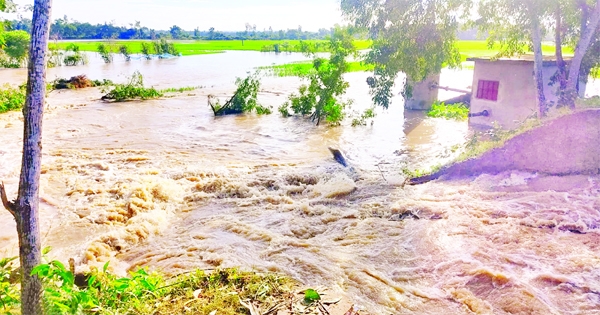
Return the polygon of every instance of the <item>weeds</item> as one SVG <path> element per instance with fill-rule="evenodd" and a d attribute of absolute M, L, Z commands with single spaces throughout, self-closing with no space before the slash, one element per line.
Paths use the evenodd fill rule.
<path fill-rule="evenodd" d="M 188 87 L 172 88 L 168 88 L 160 90 L 160 93 L 182 93 L 188 91 L 192 91 L 197 89 L 201 87 L 196 87 L 190 86 Z"/>
<path fill-rule="evenodd" d="M 135 71 L 129 79 L 129 82 L 125 84 L 117 84 L 112 88 L 113 89 L 101 98 L 103 100 L 112 100 L 116 102 L 139 99 L 144 100 L 158 98 L 163 96 L 164 94 L 154 88 L 148 88 L 144 87 L 143 82 L 143 76 L 139 71 Z"/>
<path fill-rule="evenodd" d="M 208 314 L 216 310 L 219 314 L 228 315 L 249 313 L 244 305 L 251 304 L 264 310 L 280 308 L 288 299 L 294 283 L 288 278 L 274 274 L 261 274 L 233 269 L 216 270 L 209 272 L 199 270 L 169 278 L 159 273 L 141 269 L 131 272 L 125 277 L 118 277 L 108 272 L 108 262 L 99 270 L 93 267 L 90 273 L 83 275 L 74 275 L 74 267 L 68 268 L 60 261 L 54 260 L 38 266 L 31 272 L 42 279 L 44 290 L 43 297 L 46 314 Z M 0 308 L 3 314 L 18 314 L 20 303 L 18 284 L 11 280 L 17 269 L 13 264 L 14 257 L 0 260 Z M 82 283 L 76 279 L 86 279 Z"/>
<path fill-rule="evenodd" d="M 469 109 L 464 103 L 448 104 L 448 105 L 443 102 L 435 101 L 437 102 L 433 103 L 431 109 L 427 112 L 427 116 L 436 118 L 441 117 L 448 119 L 464 120 L 468 119 Z"/>
<path fill-rule="evenodd" d="M 14 276 L 18 271 L 18 269 L 14 262 L 18 257 L 14 257 L 10 258 L 6 258 L 0 259 L 0 308 L 1 312 L 0 313 L 9 315 L 16 314 L 19 309 L 20 301 L 20 296 Z"/>

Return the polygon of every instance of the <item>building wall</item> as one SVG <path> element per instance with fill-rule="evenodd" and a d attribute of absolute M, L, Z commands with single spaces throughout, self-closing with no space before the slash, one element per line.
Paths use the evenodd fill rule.
<path fill-rule="evenodd" d="M 496 61 L 476 60 L 473 79 L 471 105 L 471 113 L 478 113 L 486 110 L 491 114 L 487 117 L 470 117 L 470 125 L 491 127 L 495 121 L 503 128 L 510 129 L 518 127 L 520 123 L 537 112 L 536 100 L 537 96 L 533 75 L 533 61 L 517 60 L 502 60 Z M 556 65 L 544 64 L 542 71 L 545 88 L 544 93 L 548 106 L 554 106 L 558 99 L 557 95 L 558 83 L 549 86 L 550 79 L 557 71 Z M 477 98 L 478 80 L 499 81 L 498 100 L 494 101 Z M 580 98 L 585 94 L 585 84 L 580 81 Z"/>
<path fill-rule="evenodd" d="M 524 61 L 499 62 L 497 61 L 485 61 L 477 60 L 475 63 L 472 88 L 473 94 L 471 101 L 471 113 L 478 113 L 486 110 L 491 114 L 487 117 L 479 116 L 470 118 L 469 123 L 475 125 L 491 126 L 495 120 L 501 127 L 509 129 L 517 127 L 523 121 L 528 117 L 536 113 L 536 94 L 533 76 L 533 63 Z M 499 82 L 497 101 L 493 101 L 477 98 L 478 80 L 487 80 Z"/>
<path fill-rule="evenodd" d="M 432 85 L 438 85 L 440 81 L 440 74 L 435 74 L 429 76 L 424 80 L 420 82 L 412 84 L 413 86 L 412 97 L 405 101 L 405 108 L 412 110 L 427 110 L 431 109 L 431 105 L 438 99 L 438 88 L 431 88 Z"/>

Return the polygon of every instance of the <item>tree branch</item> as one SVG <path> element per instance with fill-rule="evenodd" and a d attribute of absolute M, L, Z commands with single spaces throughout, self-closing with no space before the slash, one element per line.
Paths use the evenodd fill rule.
<path fill-rule="evenodd" d="M 0 182 L 0 195 L 2 202 L 2 203 L 6 210 L 8 210 L 16 219 L 16 214 L 14 208 L 14 204 L 11 202 L 9 202 L 6 194 L 5 187 L 3 182 Z"/>

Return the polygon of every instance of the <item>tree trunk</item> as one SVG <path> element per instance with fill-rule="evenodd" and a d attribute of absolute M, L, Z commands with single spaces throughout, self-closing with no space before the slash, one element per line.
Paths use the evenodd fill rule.
<path fill-rule="evenodd" d="M 13 215 L 16 222 L 19 241 L 20 255 L 20 260 L 22 271 L 21 294 L 21 314 L 26 315 L 37 315 L 42 314 L 42 287 L 41 280 L 36 276 L 31 276 L 32 269 L 41 263 L 41 244 L 39 236 L 39 181 L 41 170 L 42 128 L 43 108 L 45 100 L 46 55 L 48 43 L 50 20 L 51 4 L 52 0 L 35 0 L 33 12 L 31 43 L 29 53 L 28 75 L 25 105 L 23 109 L 24 121 L 23 155 L 18 195 L 16 202 L 8 202 L 3 185 L 0 185 L 0 191 L 4 205 Z"/>
<path fill-rule="evenodd" d="M 536 17 L 532 19 L 532 36 L 534 55 L 534 82 L 536 86 L 537 92 L 537 99 L 538 117 L 541 118 L 545 116 L 546 112 L 546 102 L 544 92 L 543 71 L 542 73 L 543 65 L 543 59 L 541 47 L 541 32 L 538 18 Z"/>
<path fill-rule="evenodd" d="M 582 60 L 590 44 L 591 40 L 600 21 L 600 0 L 597 0 L 596 4 L 590 15 L 590 20 L 584 28 L 585 21 L 582 21 L 582 32 L 569 67 L 569 74 L 565 93 L 568 99 L 568 103 L 571 108 L 575 108 L 575 100 L 577 97 L 577 87 L 579 79 Z"/>
<path fill-rule="evenodd" d="M 567 74 L 566 71 L 566 65 L 563 58 L 562 47 L 562 35 L 563 31 L 562 22 L 562 9 L 558 5 L 555 12 L 555 19 L 556 23 L 555 32 L 555 53 L 558 72 L 557 78 L 559 83 L 559 91 L 564 91 L 566 87 Z M 560 99 L 562 104 L 562 96 Z"/>

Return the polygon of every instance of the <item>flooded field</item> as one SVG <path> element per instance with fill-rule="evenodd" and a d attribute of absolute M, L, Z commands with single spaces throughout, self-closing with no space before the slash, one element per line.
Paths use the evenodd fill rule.
<path fill-rule="evenodd" d="M 246 115 L 214 118 L 207 104 L 207 94 L 230 96 L 235 78 L 259 66 L 301 60 L 303 55 L 277 55 L 248 52 L 230 53 L 105 65 L 94 59 L 89 66 L 49 69 L 48 79 L 86 73 L 89 78 L 122 81 L 136 69 L 143 73 L 146 84 L 158 87 L 203 86 L 197 90 L 171 98 L 141 102 L 103 103 L 97 89 L 51 92 L 44 123 L 42 191 L 42 230 L 44 246 L 52 246 L 51 257 L 63 259 L 74 257 L 80 270 L 109 261 L 117 273 L 144 266 L 174 274 L 197 268 L 234 267 L 284 273 L 310 286 L 325 286 L 348 297 L 372 314 L 600 314 L 600 237 L 598 233 L 600 201 L 600 176 L 553 178 L 517 172 L 432 183 L 413 187 L 403 186 L 402 168 L 426 168 L 452 159 L 469 134 L 467 123 L 425 118 L 421 112 L 404 112 L 399 97 L 388 111 L 380 111 L 373 124 L 363 128 L 315 126 L 300 118 L 281 118 L 276 112 L 269 116 Z M 9 195 L 16 196 L 20 158 L 22 124 L 18 112 L 0 115 L 0 177 L 6 184 Z M 299 84 L 298 78 L 264 78 L 259 101 L 277 108 Z M 17 254 L 15 225 L 8 211 L 0 212 L 0 256 Z M 346 78 L 352 85 L 347 97 L 354 99 L 356 111 L 370 105 L 365 73 L 350 73 Z M 470 72 L 443 72 L 441 84 L 462 88 L 469 86 Z M 0 70 L 0 82 L 19 83 L 24 80 L 24 70 Z M 345 168 L 333 161 L 328 146 L 343 150 L 351 167 Z M 550 191 L 544 181 L 553 183 Z"/>

